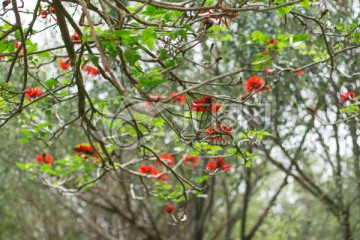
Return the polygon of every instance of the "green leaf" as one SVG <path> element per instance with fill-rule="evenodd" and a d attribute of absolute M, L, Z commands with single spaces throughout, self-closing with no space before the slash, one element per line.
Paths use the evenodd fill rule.
<path fill-rule="evenodd" d="M 279 8 L 276 10 L 276 11 L 281 18 L 285 16 L 285 15 L 291 11 L 291 7 L 287 6 Z"/>
<path fill-rule="evenodd" d="M 200 183 L 206 181 L 208 179 L 208 175 L 202 175 L 204 176 L 197 177 L 193 180 L 197 183 Z"/>
<path fill-rule="evenodd" d="M 309 0 L 305 0 L 299 3 L 307 9 L 310 9 L 310 5 Z"/>
<path fill-rule="evenodd" d="M 178 35 L 182 37 L 186 42 L 187 40 L 187 34 L 185 30 L 181 29 L 177 32 Z"/>
<path fill-rule="evenodd" d="M 45 58 L 50 58 L 51 57 L 51 53 L 49 51 L 45 51 L 47 52 L 44 52 L 36 54 L 38 57 Z"/>
<path fill-rule="evenodd" d="M 344 26 L 344 23 L 340 23 L 336 25 L 336 29 L 340 30 L 344 28 L 345 24 Z"/>
<path fill-rule="evenodd" d="M 305 41 L 310 37 L 309 34 L 296 34 L 295 36 L 294 34 L 293 42 L 296 42 Z"/>
<path fill-rule="evenodd" d="M 142 36 L 142 41 L 147 45 L 150 50 L 154 50 L 153 49 L 157 35 L 153 27 L 148 27 L 150 28 L 146 28 L 142 33 L 141 38 Z"/>
<path fill-rule="evenodd" d="M 229 41 L 232 37 L 232 35 L 230 34 L 224 34 L 220 39 L 220 41 Z"/>
<path fill-rule="evenodd" d="M 16 163 L 16 164 L 20 169 L 25 170 L 30 170 L 34 168 L 34 163 L 26 163 L 28 164 L 20 163 Z"/>
<path fill-rule="evenodd" d="M 138 87 L 142 87 L 144 86 L 151 87 L 156 86 L 164 82 L 168 81 L 167 79 L 159 78 L 155 79 L 151 79 L 144 77 L 140 77 L 139 80 L 140 84 L 137 84 Z"/>
<path fill-rule="evenodd" d="M 89 55 L 88 58 L 95 66 L 98 66 L 99 64 L 99 57 L 93 55 Z"/>
<path fill-rule="evenodd" d="M 127 62 L 129 62 L 129 63 L 132 67 L 136 62 L 137 61 L 141 59 L 141 57 L 137 52 L 137 51 L 129 49 L 127 49 L 124 54 L 124 57 Z"/>
<path fill-rule="evenodd" d="M 32 136 L 32 132 L 26 129 L 21 129 L 20 131 L 28 138 L 30 138 Z"/>
<path fill-rule="evenodd" d="M 262 33 L 263 32 L 258 31 L 254 31 L 252 34 L 252 39 L 255 40 L 260 41 L 258 42 L 263 43 L 268 42 L 266 41 L 270 38 Z"/>
<path fill-rule="evenodd" d="M 167 49 L 164 48 L 160 50 L 160 57 L 162 60 L 166 58 L 168 53 Z"/>
<path fill-rule="evenodd" d="M 58 83 L 58 82 L 55 78 L 51 78 L 46 81 L 45 82 L 45 86 L 46 86 L 51 89 L 53 87 L 57 85 Z"/>

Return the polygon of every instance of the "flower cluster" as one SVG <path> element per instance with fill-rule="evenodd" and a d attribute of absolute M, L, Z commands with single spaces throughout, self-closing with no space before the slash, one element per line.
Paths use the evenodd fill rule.
<path fill-rule="evenodd" d="M 185 155 L 183 159 L 185 164 L 191 163 L 193 167 L 194 166 L 197 166 L 200 159 L 198 156 L 191 156 Z"/>
<path fill-rule="evenodd" d="M 343 93 L 340 95 L 341 99 L 344 103 L 349 100 L 355 99 L 356 97 L 356 95 L 354 91 L 350 90 L 349 90 L 345 93 Z"/>
<path fill-rule="evenodd" d="M 211 127 L 210 126 L 207 130 L 206 128 L 205 134 L 209 137 L 207 139 L 212 142 L 216 142 L 220 141 L 227 142 L 227 140 L 222 136 L 227 135 L 231 135 L 232 131 L 232 128 L 230 127 L 224 126 L 223 124 L 219 123 L 215 128 Z"/>
<path fill-rule="evenodd" d="M 25 91 L 25 98 L 29 100 L 32 100 L 39 97 L 43 95 L 44 92 L 38 88 L 30 88 Z"/>
<path fill-rule="evenodd" d="M 220 169 L 224 171 L 228 171 L 230 170 L 231 164 L 226 164 L 225 160 L 221 157 L 215 157 L 213 161 L 208 162 L 207 166 L 207 170 L 211 171 L 214 170 Z"/>
<path fill-rule="evenodd" d="M 153 176 L 156 176 L 161 174 L 163 175 L 160 176 L 156 179 L 163 181 L 167 181 L 168 179 L 167 175 L 166 174 L 162 174 L 163 173 L 163 170 L 158 170 L 151 164 L 147 165 L 141 165 L 139 169 L 139 172 L 143 174 L 149 174 Z"/>
<path fill-rule="evenodd" d="M 208 25 L 211 24 L 211 19 L 213 19 L 217 21 L 217 25 L 219 25 L 223 22 L 227 28 L 229 28 L 229 24 L 227 20 L 228 19 L 233 19 L 238 16 L 238 14 L 230 11 L 228 10 L 217 9 L 212 11 L 213 10 L 206 11 L 209 13 L 209 17 L 204 19 L 203 22 L 203 23 Z M 226 5 L 225 3 L 225 8 L 230 8 L 232 7 L 231 4 L 227 3 Z M 204 13 L 205 11 L 206 10 L 202 10 L 198 13 Z M 220 7 L 222 5 L 222 1 L 220 1 L 219 4 Z"/>
<path fill-rule="evenodd" d="M 269 43 L 265 44 L 263 54 L 266 55 L 268 54 L 268 51 L 270 51 L 270 53 L 276 53 L 278 41 L 277 43 L 274 38 L 272 38 L 267 42 Z"/>
<path fill-rule="evenodd" d="M 178 93 L 176 92 L 172 92 L 171 94 L 170 92 L 170 97 L 172 98 L 171 102 L 175 104 L 180 104 L 178 105 L 182 106 L 186 100 L 186 98 L 184 94 L 183 94 L 176 96 Z M 177 97 L 174 97 L 175 96 Z"/>
<path fill-rule="evenodd" d="M 191 109 L 198 112 L 211 112 L 215 113 L 219 112 L 220 108 L 222 104 L 214 104 L 214 98 L 213 96 L 205 95 L 198 99 L 194 99 L 193 103 L 191 105 Z"/>
<path fill-rule="evenodd" d="M 268 91 L 270 89 L 266 87 L 264 87 L 265 83 L 264 79 L 259 76 L 255 75 L 251 77 L 247 80 L 245 84 L 244 89 L 247 93 L 251 93 L 264 91 Z"/>
<path fill-rule="evenodd" d="M 297 70 L 299 71 L 295 71 L 294 74 L 296 76 L 300 76 L 305 74 L 304 70 Z M 296 70 L 295 68 L 294 70 Z"/>
<path fill-rule="evenodd" d="M 36 161 L 39 163 L 41 163 L 52 164 L 53 160 L 52 156 L 45 153 L 41 154 L 43 155 L 39 155 L 36 157 Z"/>
<path fill-rule="evenodd" d="M 64 70 L 68 69 L 71 65 L 70 59 L 69 58 L 65 58 L 65 59 L 60 60 L 58 64 L 60 68 L 64 69 Z"/>
<path fill-rule="evenodd" d="M 172 98 L 171 101 L 174 104 L 178 104 L 181 106 L 183 105 L 186 100 L 186 98 L 184 94 L 179 94 L 181 95 L 175 96 L 179 93 L 175 92 L 171 92 L 169 96 Z M 153 102 L 159 102 L 163 100 L 163 96 L 159 94 L 150 94 L 148 95 L 152 100 L 153 101 L 147 100 L 145 103 L 145 105 L 149 108 L 153 107 Z"/>
<path fill-rule="evenodd" d="M 79 36 L 77 32 L 74 32 L 71 36 L 71 40 L 75 42 L 73 43 L 77 43 L 81 42 L 81 38 Z"/>
<path fill-rule="evenodd" d="M 91 144 L 81 144 L 79 145 L 74 147 L 74 151 L 78 154 L 77 155 L 81 157 L 85 160 L 89 158 L 89 156 L 93 156 L 94 157 L 93 161 L 96 162 L 101 162 L 101 158 L 99 156 L 98 149 L 93 148 Z"/>
<path fill-rule="evenodd" d="M 81 69 L 86 72 L 88 72 L 86 73 L 90 76 L 94 76 L 94 77 L 100 74 L 100 70 L 96 67 L 92 66 L 88 64 L 87 64 Z"/>
<path fill-rule="evenodd" d="M 42 8 L 39 10 L 40 16 L 41 18 L 46 19 L 49 14 L 55 21 L 56 23 L 57 21 L 57 19 L 52 15 L 55 14 L 55 10 L 54 7 L 53 7 L 49 5 L 50 6 L 45 7 L 47 8 Z"/>
<path fill-rule="evenodd" d="M 174 164 L 174 157 L 172 155 L 168 154 L 163 154 L 159 156 L 160 160 L 167 162 L 168 167 L 169 166 L 173 166 Z M 162 162 L 158 160 L 156 160 L 157 165 L 162 165 Z"/>

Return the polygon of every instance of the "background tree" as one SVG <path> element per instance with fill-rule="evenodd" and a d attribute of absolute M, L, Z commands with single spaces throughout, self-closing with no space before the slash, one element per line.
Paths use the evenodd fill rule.
<path fill-rule="evenodd" d="M 358 123 L 359 109 L 356 95 L 359 91 L 357 57 L 359 42 L 357 1 L 203 1 L 66 1 L 54 0 L 50 2 L 38 1 L 31 7 L 15 0 L 3 2 L 0 47 L 4 72 L 1 84 L 1 124 L 4 136 L 11 136 L 4 148 L 4 160 L 19 159 L 16 164 L 33 180 L 39 179 L 53 190 L 43 191 L 34 186 L 39 195 L 30 194 L 31 187 L 22 192 L 9 191 L 17 185 L 8 180 L 3 191 L 29 201 L 20 209 L 33 219 L 44 218 L 32 235 L 30 220 L 23 233 L 34 238 L 45 233 L 48 238 L 68 239 L 77 236 L 110 239 L 302 239 L 307 238 L 358 239 L 359 154 Z M 46 212 L 35 205 L 43 194 L 48 196 Z M 9 150 L 14 142 L 23 149 L 13 154 Z M 10 168 L 3 173 L 10 179 L 17 170 Z M 4 212 L 11 216 L 13 209 L 7 202 Z M 20 222 L 18 217 L 8 219 L 9 225 Z M 50 221 L 55 214 L 59 219 L 55 227 Z M 67 221 L 70 213 L 77 224 Z M 9 226 L 5 235 L 14 233 Z M 353 15 L 347 11 L 354 6 Z"/>

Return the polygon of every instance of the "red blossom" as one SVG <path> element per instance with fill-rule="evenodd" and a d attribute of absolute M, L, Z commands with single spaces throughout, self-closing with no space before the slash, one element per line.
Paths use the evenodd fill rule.
<path fill-rule="evenodd" d="M 25 98 L 29 100 L 31 100 L 39 97 L 43 95 L 44 92 L 38 88 L 30 88 L 25 91 Z"/>
<path fill-rule="evenodd" d="M 69 58 L 65 58 L 65 59 L 60 60 L 58 64 L 59 66 L 60 67 L 65 70 L 71 66 L 71 63 Z"/>
<path fill-rule="evenodd" d="M 41 154 L 43 155 L 38 155 L 36 158 L 37 162 L 40 163 L 52 164 L 53 160 L 52 156 L 45 153 Z"/>
<path fill-rule="evenodd" d="M 231 12 L 228 10 L 224 10 L 224 13 L 226 13 L 226 16 L 225 17 L 229 19 L 234 19 L 237 15 L 238 17 L 238 14 L 233 12 Z M 224 6 L 227 8 L 231 8 L 231 4 L 228 3 Z"/>
<path fill-rule="evenodd" d="M 225 160 L 221 157 L 215 157 L 213 161 L 208 162 L 207 167 L 208 170 L 210 171 L 218 169 L 220 169 L 224 171 L 229 171 L 231 166 L 231 164 L 226 164 Z"/>
<path fill-rule="evenodd" d="M 234 19 L 239 14 L 230 11 L 228 10 L 223 10 L 219 9 L 221 10 L 213 10 L 215 11 L 210 10 L 208 11 L 210 19 L 211 18 L 217 20 L 217 25 L 219 25 L 223 22 L 227 28 L 229 28 L 229 24 L 227 20 L 228 19 Z M 224 6 L 227 8 L 231 8 L 231 4 L 228 3 Z M 198 13 L 202 13 L 205 11 L 203 10 L 202 10 Z M 205 21 L 208 23 L 209 22 L 209 18 Z M 222 4 L 222 2 L 220 2 L 219 5 L 220 7 Z M 221 14 L 225 14 L 225 16 L 221 16 Z M 223 18 L 224 17 L 226 18 Z"/>
<path fill-rule="evenodd" d="M 182 106 L 186 100 L 186 98 L 184 94 L 180 94 L 182 95 L 177 96 L 170 101 L 173 103 L 177 103 Z M 179 93 L 176 92 L 172 92 L 171 94 L 170 92 L 170 97 L 173 97 Z"/>
<path fill-rule="evenodd" d="M 175 207 L 171 205 L 167 205 L 165 208 L 165 212 L 169 213 L 170 214 L 174 214 L 176 210 L 175 211 Z"/>
<path fill-rule="evenodd" d="M 49 14 L 50 14 L 50 15 L 57 23 L 57 20 L 52 14 L 56 13 L 55 12 L 55 11 L 54 7 L 50 6 L 46 7 L 48 8 L 43 8 L 39 10 L 40 16 L 41 18 L 46 19 Z"/>
<path fill-rule="evenodd" d="M 153 102 L 159 102 L 163 99 L 161 95 L 157 94 L 149 94 L 148 96 L 154 101 L 149 101 L 148 99 L 145 103 L 145 105 L 149 108 L 153 107 Z"/>
<path fill-rule="evenodd" d="M 157 171 L 156 171 L 154 166 L 151 164 L 147 165 L 141 165 L 139 169 L 140 172 L 144 174 L 149 173 L 153 175 L 157 175 Z M 156 174 L 152 174 L 154 173 L 156 172 Z"/>
<path fill-rule="evenodd" d="M 246 81 L 245 87 L 244 85 L 244 90 L 249 93 L 257 92 L 258 90 L 262 91 L 266 91 L 264 90 L 259 90 L 264 86 L 265 82 L 260 76 L 255 75 L 251 77 Z"/>
<path fill-rule="evenodd" d="M 341 99 L 344 103 L 349 100 L 357 98 L 356 97 L 356 95 L 354 91 L 350 90 L 349 90 L 345 93 L 343 93 L 340 95 Z"/>
<path fill-rule="evenodd" d="M 300 76 L 305 74 L 304 70 L 298 70 L 300 71 L 295 71 L 294 74 L 296 76 Z"/>
<path fill-rule="evenodd" d="M 205 95 L 198 99 L 194 99 L 193 103 L 191 105 L 191 109 L 198 112 L 200 111 L 202 112 L 206 112 L 210 111 L 214 113 L 216 113 L 219 111 L 222 104 L 214 104 L 214 98 L 213 96 Z"/>
<path fill-rule="evenodd" d="M 80 156 L 84 158 L 85 159 L 87 159 L 89 156 L 98 157 L 99 155 L 96 149 L 93 148 L 91 144 L 81 144 L 79 145 L 74 147 L 74 149 L 78 156 Z"/>
<path fill-rule="evenodd" d="M 80 42 L 81 40 L 81 39 L 77 33 L 78 32 L 74 32 L 71 36 L 71 39 L 76 42 Z"/>
<path fill-rule="evenodd" d="M 18 48 L 20 44 L 19 43 L 16 39 L 14 42 L 15 46 L 15 48 Z"/>
<path fill-rule="evenodd" d="M 147 168 L 148 168 L 146 173 L 148 173 L 155 177 L 156 175 L 156 180 L 164 181 L 164 182 L 168 180 L 168 176 L 165 174 L 163 174 L 163 170 L 156 170 L 154 166 L 152 165 L 148 165 Z M 157 175 L 162 175 L 160 176 Z M 146 170 L 145 168 L 144 170 Z"/>
<path fill-rule="evenodd" d="M 187 155 L 183 157 L 184 161 L 185 164 L 190 163 L 193 165 L 191 166 L 197 166 L 200 159 L 198 156 L 189 156 Z"/>
<path fill-rule="evenodd" d="M 208 135 L 208 140 L 213 141 L 228 141 L 222 136 L 225 135 L 231 135 L 232 131 L 232 128 L 230 127 L 225 126 L 222 124 L 218 124 L 215 128 L 209 127 L 211 128 L 206 129 L 205 134 Z"/>
<path fill-rule="evenodd" d="M 40 17 L 44 19 L 47 17 L 48 13 L 48 11 L 43 9 L 40 9 Z"/>
<path fill-rule="evenodd" d="M 159 156 L 162 161 L 167 161 L 168 166 L 170 166 L 174 165 L 174 157 L 172 155 L 168 154 L 163 154 Z M 162 162 L 158 160 L 156 160 L 156 162 L 158 165 L 162 165 Z"/>
<path fill-rule="evenodd" d="M 269 40 L 269 44 L 273 45 L 277 45 L 279 43 L 277 42 L 276 42 L 274 38 L 272 38 Z"/>
<path fill-rule="evenodd" d="M 81 69 L 84 70 L 86 73 L 87 71 L 87 74 L 91 76 L 95 76 L 99 74 L 100 74 L 100 70 L 98 68 L 91 66 L 87 64 L 88 65 L 86 65 Z"/>

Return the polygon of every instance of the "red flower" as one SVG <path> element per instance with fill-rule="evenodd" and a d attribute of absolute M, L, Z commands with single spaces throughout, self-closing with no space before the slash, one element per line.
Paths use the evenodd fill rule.
<path fill-rule="evenodd" d="M 141 165 L 139 169 L 140 172 L 144 174 L 148 172 L 149 170 L 147 166 L 145 165 Z"/>
<path fill-rule="evenodd" d="M 232 129 L 231 127 L 227 127 L 222 124 L 219 124 L 214 128 L 209 127 L 211 128 L 206 129 L 205 134 L 209 136 L 208 139 L 208 140 L 213 141 L 228 141 L 222 136 L 225 135 L 231 135 L 232 131 Z"/>
<path fill-rule="evenodd" d="M 200 159 L 198 156 L 190 156 L 186 155 L 183 159 L 184 159 L 185 164 L 190 163 L 193 165 L 191 166 L 197 166 Z"/>
<path fill-rule="evenodd" d="M 274 38 L 272 38 L 269 40 L 269 44 L 276 45 L 279 43 L 277 42 L 276 42 Z"/>
<path fill-rule="evenodd" d="M 145 105 L 149 108 L 150 108 L 154 105 L 151 103 L 156 102 L 160 102 L 162 100 L 162 96 L 158 94 L 149 94 L 148 96 L 152 99 L 154 100 L 152 101 L 147 100 L 145 103 Z"/>
<path fill-rule="evenodd" d="M 69 58 L 64 59 L 60 60 L 58 64 L 59 66 L 60 67 L 65 70 L 71 66 L 71 63 Z"/>
<path fill-rule="evenodd" d="M 177 96 L 170 101 L 173 103 L 177 103 L 182 106 L 186 100 L 186 99 L 185 95 L 181 94 L 182 95 Z M 178 92 L 172 92 L 171 94 L 170 92 L 170 97 L 174 97 L 177 93 Z"/>
<path fill-rule="evenodd" d="M 226 13 L 226 16 L 225 17 L 229 19 L 234 19 L 237 15 L 238 17 L 238 14 L 233 12 L 231 12 L 228 10 L 224 10 L 224 13 Z M 231 4 L 228 3 L 224 6 L 227 8 L 231 8 Z"/>
<path fill-rule="evenodd" d="M 145 173 L 148 173 L 155 177 L 155 176 L 162 175 L 158 177 L 156 177 L 156 180 L 167 181 L 168 179 L 168 177 L 165 173 L 164 175 L 162 170 L 156 170 L 153 165 L 148 165 L 147 168 L 149 169 L 145 169 L 145 168 L 142 170 L 149 170 Z M 141 172 L 141 169 L 140 170 Z"/>
<path fill-rule="evenodd" d="M 100 74 L 100 70 L 97 68 L 89 65 L 85 65 L 82 69 L 86 72 L 87 72 L 87 74 L 91 76 L 95 76 L 99 74 Z"/>
<path fill-rule="evenodd" d="M 81 39 L 78 34 L 79 33 L 75 32 L 71 35 L 71 39 L 76 42 L 80 42 L 81 40 Z"/>
<path fill-rule="evenodd" d="M 224 171 L 229 171 L 231 166 L 231 164 L 226 164 L 225 160 L 221 157 L 216 157 L 215 156 L 214 161 L 210 161 L 207 165 L 207 169 L 210 171 L 218 169 L 218 168 Z"/>
<path fill-rule="evenodd" d="M 44 19 L 47 17 L 48 13 L 48 11 L 43 9 L 40 9 L 40 17 Z"/>
<path fill-rule="evenodd" d="M 74 149 L 78 156 L 80 156 L 86 159 L 90 156 L 98 157 L 99 155 L 96 149 L 95 149 L 89 144 L 81 144 L 79 145 L 74 147 Z"/>
<path fill-rule="evenodd" d="M 15 40 L 14 42 L 15 46 L 15 48 L 18 48 L 20 44 L 19 43 L 19 42 Z"/>
<path fill-rule="evenodd" d="M 29 100 L 30 100 L 34 99 L 43 95 L 43 91 L 38 88 L 30 88 L 25 91 L 25 98 Z"/>
<path fill-rule="evenodd" d="M 230 11 L 228 10 L 213 10 L 215 11 L 209 10 L 208 13 L 209 13 L 209 17 L 218 21 L 217 24 L 218 25 L 220 25 L 222 21 L 226 26 L 228 28 L 229 28 L 229 24 L 227 20 L 228 19 L 234 19 L 239 14 Z M 228 3 L 224 6 L 227 8 L 231 8 L 231 4 Z M 224 20 L 222 15 L 221 17 L 221 14 L 225 14 L 225 18 Z M 222 2 L 220 2 L 219 4 L 221 7 L 222 3 Z M 202 10 L 198 13 L 203 13 L 203 10 Z"/>
<path fill-rule="evenodd" d="M 149 173 L 153 175 L 157 175 L 157 171 L 156 171 L 154 166 L 151 164 L 147 165 L 148 166 L 144 165 L 141 165 L 139 169 L 140 172 L 144 174 Z"/>
<path fill-rule="evenodd" d="M 345 93 L 343 93 L 339 96 L 341 96 L 341 99 L 344 103 L 348 100 L 355 99 L 356 97 L 355 91 L 354 93 L 352 90 L 349 90 Z"/>
<path fill-rule="evenodd" d="M 249 93 L 257 92 L 260 89 L 264 86 L 265 82 L 260 76 L 255 75 L 251 77 L 246 81 L 245 87 L 244 85 L 244 90 Z"/>
<path fill-rule="evenodd" d="M 52 156 L 45 153 L 41 154 L 43 155 L 38 155 L 36 158 L 37 162 L 40 163 L 52 164 L 53 160 Z"/>
<path fill-rule="evenodd" d="M 304 70 L 298 70 L 300 71 L 295 71 L 294 74 L 296 76 L 304 75 L 305 71 L 304 73 Z"/>
<path fill-rule="evenodd" d="M 168 154 L 163 154 L 159 156 L 162 161 L 167 161 L 168 166 L 170 166 L 174 165 L 174 157 L 172 155 Z M 162 162 L 158 160 L 156 160 L 156 162 L 158 165 L 162 165 Z"/>
<path fill-rule="evenodd" d="M 166 212 L 170 214 L 174 214 L 175 212 L 175 207 L 171 205 L 167 205 L 165 209 L 165 213 Z"/>
<path fill-rule="evenodd" d="M 221 106 L 221 104 L 213 104 L 214 101 L 214 97 L 213 96 L 205 95 L 198 99 L 194 99 L 193 103 L 191 105 L 191 109 L 195 111 L 200 112 L 198 111 L 205 112 L 210 111 L 214 113 L 218 112 Z"/>

